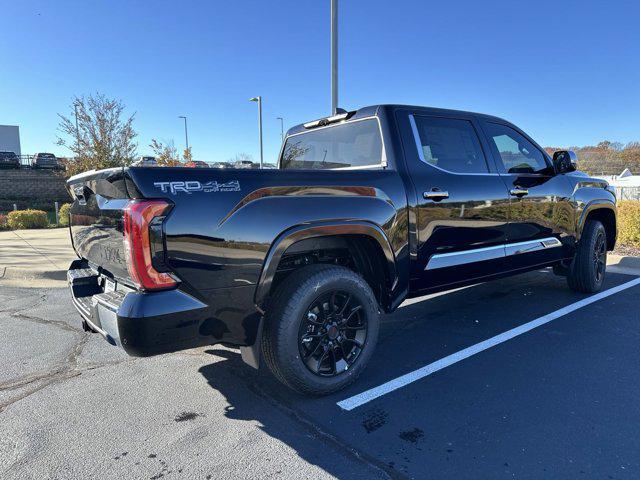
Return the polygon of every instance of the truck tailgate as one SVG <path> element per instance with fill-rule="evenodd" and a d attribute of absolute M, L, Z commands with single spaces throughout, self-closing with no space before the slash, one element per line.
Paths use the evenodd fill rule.
<path fill-rule="evenodd" d="M 67 182 L 67 186 L 74 200 L 70 212 L 70 228 L 73 245 L 76 252 L 80 257 L 87 260 L 91 265 L 107 272 L 117 279 L 126 283 L 131 283 L 126 261 L 123 226 L 123 210 L 131 198 L 127 191 L 125 174 L 123 167 L 105 170 L 87 172 L 70 178 Z"/>

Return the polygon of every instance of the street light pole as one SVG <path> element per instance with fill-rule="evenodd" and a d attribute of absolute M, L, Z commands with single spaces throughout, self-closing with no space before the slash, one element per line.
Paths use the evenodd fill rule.
<path fill-rule="evenodd" d="M 185 116 L 180 116 L 178 117 L 184 120 L 185 137 L 186 149 L 188 152 L 189 148 L 188 138 L 187 121 L 187 117 Z"/>
<path fill-rule="evenodd" d="M 332 115 L 337 114 L 338 104 L 338 0 L 331 0 L 331 103 Z"/>
<path fill-rule="evenodd" d="M 284 141 L 284 136 L 283 121 L 283 117 L 277 117 L 278 120 L 280 120 L 281 126 L 281 134 L 282 144 Z"/>
<path fill-rule="evenodd" d="M 263 167 L 263 144 L 262 121 L 262 96 L 258 96 L 250 99 L 250 101 L 258 103 L 259 119 L 259 132 L 260 154 L 260 169 L 264 168 Z"/>

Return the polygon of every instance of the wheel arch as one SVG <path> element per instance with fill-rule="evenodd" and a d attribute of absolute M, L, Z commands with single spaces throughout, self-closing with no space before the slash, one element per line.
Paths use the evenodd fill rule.
<path fill-rule="evenodd" d="M 347 249 L 358 257 L 354 261 L 363 263 L 365 269 L 370 268 L 369 274 L 364 276 L 376 294 L 381 308 L 387 311 L 391 311 L 393 302 L 392 297 L 398 281 L 394 254 L 389 241 L 383 230 L 375 224 L 364 221 L 346 221 L 342 222 L 324 222 L 312 224 L 300 225 L 287 230 L 278 236 L 271 246 L 265 259 L 255 294 L 255 305 L 264 310 L 265 304 L 275 285 L 276 274 L 285 254 L 305 252 L 311 247 L 316 248 L 342 247 Z M 377 272 L 384 274 L 383 289 L 378 293 L 371 282 L 376 281 Z M 374 255 L 366 255 L 374 251 L 368 251 L 366 245 L 376 249 Z M 371 263 L 368 267 L 367 262 Z"/>
<path fill-rule="evenodd" d="M 611 251 L 615 247 L 617 235 L 617 227 L 616 218 L 617 214 L 615 205 L 612 201 L 603 199 L 604 200 L 594 200 L 588 203 L 584 208 L 580 216 L 577 228 L 579 241 L 582 236 L 583 231 L 586 224 L 589 220 L 599 220 L 603 225 L 607 234 L 607 250 Z"/>

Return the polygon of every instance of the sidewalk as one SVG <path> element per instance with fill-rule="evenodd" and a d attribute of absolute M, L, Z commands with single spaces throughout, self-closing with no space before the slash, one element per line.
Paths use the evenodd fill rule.
<path fill-rule="evenodd" d="M 615 273 L 634 275 L 640 275 L 640 257 L 625 256 L 615 255 L 611 253 L 607 255 L 607 271 Z"/>
<path fill-rule="evenodd" d="M 65 273 L 71 261 L 77 258 L 70 241 L 68 228 L 58 228 L 56 229 L 21 230 L 0 232 L 0 279 L 21 279 L 42 278 L 54 280 L 62 280 L 66 278 Z"/>

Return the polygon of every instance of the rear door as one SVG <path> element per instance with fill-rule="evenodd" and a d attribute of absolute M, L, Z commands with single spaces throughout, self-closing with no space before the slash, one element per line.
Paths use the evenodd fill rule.
<path fill-rule="evenodd" d="M 496 166 L 510 193 L 511 202 L 507 244 L 505 250 L 507 268 L 512 269 L 523 268 L 564 258 L 570 253 L 566 252 L 561 240 L 572 231 L 574 223 L 574 210 L 570 202 L 572 191 L 570 184 L 564 176 L 556 174 L 549 158 L 538 146 L 521 131 L 509 124 L 496 121 L 482 120 L 482 127 L 486 135 Z"/>
<path fill-rule="evenodd" d="M 480 278 L 500 272 L 504 269 L 504 250 L 508 221 L 509 197 L 504 183 L 493 164 L 486 142 L 478 133 L 479 127 L 474 116 L 462 114 L 428 114 L 417 112 L 398 112 L 407 165 L 417 196 L 416 204 L 417 248 L 412 274 L 412 290 L 417 291 L 441 287 Z"/>

